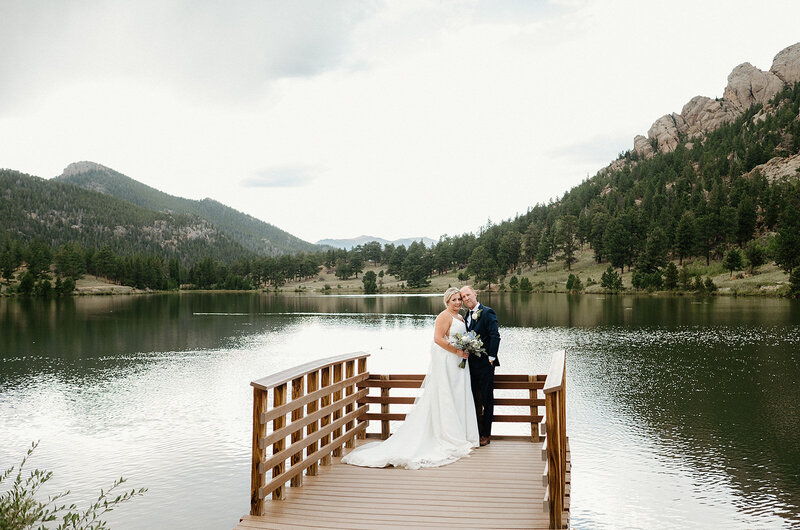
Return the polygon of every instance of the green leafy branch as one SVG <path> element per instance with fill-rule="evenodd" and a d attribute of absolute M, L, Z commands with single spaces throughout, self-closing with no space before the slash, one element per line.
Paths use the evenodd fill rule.
<path fill-rule="evenodd" d="M 146 488 L 135 489 L 116 494 L 117 489 L 127 481 L 122 477 L 114 482 L 108 490 L 101 489 L 97 500 L 83 511 L 79 511 L 76 504 L 66 504 L 61 500 L 69 494 L 69 490 L 48 497 L 46 501 L 37 500 L 36 495 L 42 486 L 52 478 L 53 472 L 35 469 L 23 478 L 23 468 L 38 445 L 34 441 L 20 464 L 12 484 L 8 490 L 0 493 L 0 530 L 23 530 L 36 527 L 45 528 L 45 523 L 52 522 L 60 518 L 58 530 L 81 529 L 107 529 L 108 525 L 100 517 L 116 508 L 119 504 L 146 493 Z M 12 466 L 0 474 L 0 491 L 13 474 L 16 467 Z"/>

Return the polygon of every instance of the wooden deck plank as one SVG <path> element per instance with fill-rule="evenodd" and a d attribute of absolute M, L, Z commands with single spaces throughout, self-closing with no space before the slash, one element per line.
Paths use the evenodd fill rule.
<path fill-rule="evenodd" d="M 322 467 L 318 476 L 306 476 L 304 486 L 300 488 L 287 488 L 285 501 L 266 501 L 263 516 L 244 516 L 237 528 L 245 530 L 287 528 L 353 528 L 398 527 L 521 528 L 547 528 L 550 516 L 541 508 L 544 491 L 541 479 L 544 463 L 541 459 L 541 444 L 525 441 L 497 440 L 488 446 L 476 449 L 470 456 L 447 466 L 417 470 L 365 468 L 341 464 L 340 458 L 334 458 L 331 466 Z M 370 441 L 359 440 L 359 445 Z"/>

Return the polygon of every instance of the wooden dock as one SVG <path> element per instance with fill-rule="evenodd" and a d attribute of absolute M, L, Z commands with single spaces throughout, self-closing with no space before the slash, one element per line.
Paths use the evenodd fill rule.
<path fill-rule="evenodd" d="M 422 375 L 379 375 L 366 372 L 366 354 L 355 354 L 316 361 L 254 382 L 253 465 L 250 514 L 242 516 L 237 529 L 423 527 L 494 528 L 568 528 L 569 516 L 570 460 L 565 425 L 565 352 L 556 352 L 548 375 L 496 375 L 496 422 L 520 422 L 530 424 L 530 436 L 494 436 L 490 445 L 475 449 L 470 456 L 447 466 L 417 470 L 364 468 L 341 464 L 341 456 L 357 445 L 388 436 L 390 421 L 402 421 L 405 415 L 391 412 L 391 404 L 413 404 L 414 396 L 390 396 L 391 388 L 416 389 L 422 381 Z M 369 421 L 380 421 L 381 433 L 366 433 Z M 514 407 L 516 414 L 501 414 L 503 407 Z M 539 406 L 546 408 L 545 418 L 538 414 Z M 506 397 L 513 392 L 522 392 L 522 397 Z M 370 389 L 378 390 L 380 395 L 370 395 Z M 369 410 L 379 404 L 380 413 Z"/>

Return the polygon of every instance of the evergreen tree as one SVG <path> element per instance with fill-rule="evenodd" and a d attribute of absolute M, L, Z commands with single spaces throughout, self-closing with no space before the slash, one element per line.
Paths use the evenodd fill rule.
<path fill-rule="evenodd" d="M 507 271 L 516 269 L 521 256 L 521 245 L 522 239 L 519 233 L 515 231 L 511 231 L 501 237 L 498 249 L 497 260 L 499 271 L 504 274 Z"/>
<path fill-rule="evenodd" d="M 630 257 L 631 237 L 631 233 L 620 218 L 616 217 L 609 222 L 605 233 L 603 245 L 606 251 L 606 254 L 611 264 L 615 268 L 619 268 L 621 273 L 624 272 L 624 266 L 627 264 Z"/>
<path fill-rule="evenodd" d="M 35 284 L 35 280 L 33 275 L 30 271 L 25 271 L 20 278 L 20 282 L 18 288 L 18 292 L 23 295 L 28 295 L 32 294 Z"/>
<path fill-rule="evenodd" d="M 4 239 L 2 245 L 0 248 L 0 275 L 7 281 L 11 280 L 17 267 L 19 266 L 15 259 L 14 253 L 11 247 L 11 243 L 9 239 Z"/>
<path fill-rule="evenodd" d="M 168 266 L 168 274 L 169 278 L 175 282 L 177 288 L 180 286 L 181 282 L 180 261 L 174 257 L 169 259 Z"/>
<path fill-rule="evenodd" d="M 350 253 L 349 259 L 349 263 L 351 271 L 355 274 L 355 278 L 357 279 L 359 273 L 363 271 L 364 265 L 364 261 L 360 252 L 354 251 Z"/>
<path fill-rule="evenodd" d="M 477 281 L 491 283 L 495 282 L 497 278 L 497 265 L 487 249 L 482 245 L 478 245 L 473 251 L 470 257 L 469 264 L 469 270 L 475 277 Z"/>
<path fill-rule="evenodd" d="M 781 217 L 780 226 L 775 237 L 775 262 L 788 274 L 795 268 L 800 266 L 800 212 L 796 209 L 797 204 L 785 208 Z"/>
<path fill-rule="evenodd" d="M 530 293 L 533 289 L 533 287 L 530 281 L 527 277 L 522 277 L 520 281 L 519 287 L 521 292 Z"/>
<path fill-rule="evenodd" d="M 542 232 L 538 246 L 536 257 L 536 261 L 539 266 L 544 265 L 545 267 L 545 271 L 547 271 L 547 264 L 551 261 L 552 251 L 552 239 L 551 232 L 547 230 Z"/>
<path fill-rule="evenodd" d="M 800 266 L 794 268 L 790 274 L 789 283 L 789 296 L 794 297 L 800 297 Z"/>
<path fill-rule="evenodd" d="M 52 251 L 49 246 L 40 239 L 34 239 L 29 245 L 24 255 L 28 271 L 32 274 L 34 279 L 39 278 L 44 272 L 48 271 L 52 261 Z"/>
<path fill-rule="evenodd" d="M 363 258 L 375 265 L 382 261 L 383 251 L 380 243 L 376 241 L 370 241 L 365 244 L 362 249 Z"/>
<path fill-rule="evenodd" d="M 691 276 L 685 263 L 680 270 L 678 282 L 679 280 L 680 289 L 684 291 L 688 291 L 691 287 Z"/>
<path fill-rule="evenodd" d="M 523 237 L 523 241 L 522 245 L 524 258 L 527 263 L 531 267 L 536 263 L 536 259 L 541 231 L 537 223 L 531 222 L 528 226 Z"/>
<path fill-rule="evenodd" d="M 563 254 L 568 271 L 571 270 L 571 265 L 578 260 L 573 256 L 578 248 L 578 241 L 576 236 L 577 228 L 577 218 L 572 215 L 564 215 L 558 224 L 557 233 L 557 239 L 559 247 Z"/>
<path fill-rule="evenodd" d="M 75 281 L 72 277 L 66 277 L 61 283 L 56 290 L 58 294 L 64 295 L 68 295 L 72 294 L 76 286 Z"/>
<path fill-rule="evenodd" d="M 72 243 L 66 243 L 58 249 L 55 255 L 56 272 L 60 275 L 70 277 L 74 279 L 80 279 L 86 271 L 84 253 L 82 249 L 79 245 Z"/>
<path fill-rule="evenodd" d="M 569 274 L 568 278 L 566 282 L 566 289 L 571 292 L 579 292 L 583 289 L 583 285 L 579 277 L 573 274 Z"/>
<path fill-rule="evenodd" d="M 374 271 L 368 271 L 362 276 L 362 281 L 365 294 L 372 294 L 378 292 L 377 280 L 377 276 Z"/>
<path fill-rule="evenodd" d="M 653 226 L 648 234 L 644 252 L 640 256 L 637 262 L 637 268 L 643 272 L 650 273 L 656 272 L 666 265 L 667 259 L 667 244 L 666 237 L 663 230 L 658 226 Z"/>
<path fill-rule="evenodd" d="M 727 269 L 731 271 L 730 276 L 731 278 L 734 270 L 742 270 L 742 257 L 740 251 L 735 248 L 729 251 L 725 257 L 723 262 L 723 266 Z"/>
<path fill-rule="evenodd" d="M 404 245 L 400 245 L 392 250 L 391 255 L 388 262 L 387 273 L 400 279 L 402 272 L 402 267 L 406 257 L 407 251 L 406 247 Z"/>
<path fill-rule="evenodd" d="M 749 263 L 750 272 L 752 275 L 757 268 L 766 263 L 766 254 L 764 248 L 756 241 L 752 241 L 745 247 L 745 256 Z"/>
<path fill-rule="evenodd" d="M 601 287 L 610 291 L 615 292 L 621 291 L 623 288 L 622 278 L 611 265 L 606 270 L 601 277 Z"/>
<path fill-rule="evenodd" d="M 678 224 L 675 237 L 676 245 L 676 250 L 679 260 L 679 265 L 683 265 L 683 258 L 692 256 L 695 250 L 697 238 L 697 224 L 693 212 L 687 211 L 682 214 Z"/>
<path fill-rule="evenodd" d="M 679 276 L 679 272 L 675 264 L 670 261 L 667 265 L 664 272 L 664 287 L 669 290 L 673 290 L 677 289 L 678 285 Z"/>
<path fill-rule="evenodd" d="M 103 245 L 95 255 L 94 262 L 95 274 L 107 278 L 112 274 L 113 274 L 116 268 L 116 257 L 114 252 L 109 245 Z"/>
<path fill-rule="evenodd" d="M 741 249 L 745 242 L 749 241 L 752 237 L 755 229 L 756 221 L 757 217 L 755 205 L 749 195 L 745 195 L 739 203 L 737 210 L 736 233 L 737 243 Z"/>
<path fill-rule="evenodd" d="M 601 263 L 605 258 L 604 235 L 609 221 L 609 217 L 607 213 L 603 211 L 595 213 L 592 217 L 592 225 L 590 239 L 590 243 L 594 251 L 594 258 L 597 263 Z"/>
<path fill-rule="evenodd" d="M 346 259 L 340 258 L 336 266 L 335 273 L 336 277 L 341 280 L 348 280 L 353 273 L 350 263 Z"/>
<path fill-rule="evenodd" d="M 413 242 L 409 247 L 407 254 L 402 266 L 401 273 L 401 278 L 406 281 L 407 285 L 412 288 L 425 287 L 431 283 L 426 279 L 432 273 L 432 264 L 427 251 L 424 245 L 418 242 Z"/>

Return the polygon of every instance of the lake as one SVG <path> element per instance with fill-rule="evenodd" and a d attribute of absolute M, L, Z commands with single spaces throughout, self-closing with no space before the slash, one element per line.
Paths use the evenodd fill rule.
<path fill-rule="evenodd" d="M 250 381 L 313 359 L 357 351 L 369 352 L 368 367 L 373 372 L 424 373 L 435 314 L 443 308 L 440 296 L 335 296 L 187 293 L 154 295 L 78 297 L 52 300 L 0 299 L 0 470 L 18 464 L 32 440 L 41 442 L 28 465 L 55 472 L 44 493 L 71 489 L 68 499 L 82 506 L 122 475 L 128 489 L 146 487 L 150 490 L 106 516 L 113 528 L 232 528 L 249 509 L 252 396 Z M 800 302 L 779 299 L 716 297 L 653 297 L 546 294 L 486 294 L 480 299 L 497 310 L 501 326 L 500 373 L 546 373 L 552 350 L 567 349 L 567 419 L 573 460 L 571 519 L 574 528 L 791 528 L 800 523 Z"/>

